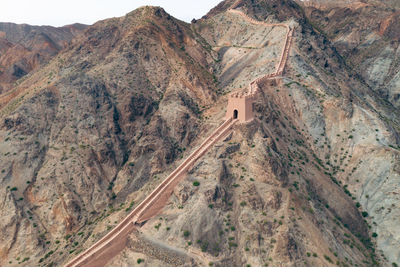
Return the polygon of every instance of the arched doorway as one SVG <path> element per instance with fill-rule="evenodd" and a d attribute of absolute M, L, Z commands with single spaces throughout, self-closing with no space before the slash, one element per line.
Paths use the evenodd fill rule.
<path fill-rule="evenodd" d="M 233 115 L 233 119 L 237 119 L 238 117 L 238 110 L 235 109 Z"/>

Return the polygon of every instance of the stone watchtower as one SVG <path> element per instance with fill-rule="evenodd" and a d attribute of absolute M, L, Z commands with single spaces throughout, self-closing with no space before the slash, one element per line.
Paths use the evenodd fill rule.
<path fill-rule="evenodd" d="M 256 98 L 256 94 L 254 93 L 238 92 L 240 93 L 234 93 L 229 96 L 228 101 L 227 111 L 226 115 L 226 119 L 232 118 L 234 119 L 238 119 L 239 122 L 243 123 L 248 122 L 254 119 L 253 108 L 253 104 Z"/>

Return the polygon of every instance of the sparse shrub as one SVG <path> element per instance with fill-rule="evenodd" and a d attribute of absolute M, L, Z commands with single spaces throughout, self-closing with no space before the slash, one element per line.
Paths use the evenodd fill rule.
<path fill-rule="evenodd" d="M 200 185 L 200 182 L 196 181 L 194 181 L 193 184 L 193 186 L 197 186 L 196 187 Z"/>
<path fill-rule="evenodd" d="M 325 255 L 324 256 L 324 257 L 328 262 L 333 263 L 333 262 L 329 256 Z"/>
<path fill-rule="evenodd" d="M 144 259 L 139 258 L 138 260 L 137 258 L 137 263 L 139 264 L 145 261 L 144 260 Z"/>
<path fill-rule="evenodd" d="M 183 234 L 185 238 L 186 237 L 189 237 L 190 236 L 190 232 L 187 230 L 185 230 Z"/>
<path fill-rule="evenodd" d="M 235 243 L 233 242 L 228 242 L 229 248 L 235 247 L 239 246 Z"/>
<path fill-rule="evenodd" d="M 129 206 L 129 207 L 124 210 L 127 212 L 131 210 L 134 204 L 134 201 L 132 201 Z"/>
<path fill-rule="evenodd" d="M 112 182 L 110 182 L 108 187 L 107 190 L 112 190 L 112 189 L 114 185 L 114 183 Z"/>
<path fill-rule="evenodd" d="M 201 248 L 202 252 L 206 252 L 208 247 L 208 242 L 206 241 L 207 242 L 203 242 L 201 246 Z"/>

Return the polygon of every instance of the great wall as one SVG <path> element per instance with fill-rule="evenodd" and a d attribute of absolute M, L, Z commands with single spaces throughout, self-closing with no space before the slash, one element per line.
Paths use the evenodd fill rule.
<path fill-rule="evenodd" d="M 285 24 L 270 24 L 252 19 L 244 13 L 236 9 L 241 1 L 238 1 L 227 11 L 240 16 L 251 23 L 268 27 L 284 27 L 287 31 L 284 46 L 280 58 L 274 72 L 260 77 L 250 83 L 249 87 L 244 91 L 232 93 L 228 98 L 228 103 L 226 115 L 226 120 L 215 130 L 161 183 L 133 210 L 114 228 L 108 233 L 85 251 L 66 264 L 65 267 L 88 267 L 103 266 L 123 249 L 127 242 L 128 235 L 138 227 L 161 211 L 167 202 L 175 186 L 183 179 L 185 174 L 194 164 L 201 157 L 218 141 L 230 133 L 236 123 L 245 123 L 251 121 L 254 117 L 252 107 L 255 100 L 260 89 L 260 84 L 269 79 L 272 79 L 282 75 L 288 59 L 294 30 Z"/>

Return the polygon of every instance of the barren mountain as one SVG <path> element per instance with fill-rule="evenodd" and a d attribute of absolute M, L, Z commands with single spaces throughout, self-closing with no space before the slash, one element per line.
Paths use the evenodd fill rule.
<path fill-rule="evenodd" d="M 57 28 L 49 26 L 31 26 L 25 24 L 21 25 L 10 23 L 0 23 L 0 93 L 4 93 L 13 87 L 13 83 L 30 72 L 39 68 L 45 64 L 71 41 L 74 37 L 85 29 L 87 25 L 76 24 Z"/>
<path fill-rule="evenodd" d="M 135 207 L 223 122 L 229 93 L 242 90 L 258 77 L 274 72 L 285 43 L 285 28 L 275 24 L 282 23 L 294 29 L 294 37 L 285 71 L 282 76 L 269 80 L 262 85 L 254 107 L 255 119 L 248 124 L 236 124 L 232 134 L 212 147 L 194 166 L 174 191 L 160 214 L 139 225 L 129 236 L 124 250 L 108 261 L 107 266 L 329 266 L 395 266 L 400 263 L 400 231 L 398 227 L 400 183 L 400 112 L 395 101 L 381 92 L 396 92 L 388 87 L 380 90 L 366 69 L 378 67 L 365 55 L 362 46 L 355 52 L 329 34 L 328 28 L 316 27 L 314 15 L 336 7 L 272 0 L 237 1 L 225 0 L 201 19 L 188 24 L 175 19 L 158 7 L 142 7 L 122 17 L 101 21 L 89 27 L 47 63 L 33 70 L 0 98 L 0 266 L 62 266 L 88 248 L 113 228 Z M 378 44 L 392 45 L 396 42 L 395 25 L 377 39 Z M 397 64 L 392 66 L 381 82 L 383 86 L 396 81 Z M 259 21 L 265 21 L 272 26 L 256 24 L 228 9 L 233 8 Z M 386 16 L 379 5 L 371 7 L 380 19 Z M 365 13 L 352 13 L 352 20 L 360 24 Z M 12 46 L 12 40 L 0 40 L 0 50 Z M 351 32 L 362 29 L 361 25 L 352 25 Z M 353 65 L 358 59 L 364 66 Z"/>
<path fill-rule="evenodd" d="M 367 83 L 371 88 L 377 92 L 385 99 L 398 108 L 400 107 L 400 51 L 399 47 L 400 41 L 400 1 L 378 1 L 374 0 L 354 1 L 325 1 L 309 0 L 307 1 L 298 1 L 300 5 L 304 5 L 304 11 L 310 22 L 317 31 L 327 37 L 334 45 L 346 62 L 348 66 L 355 70 Z"/>

